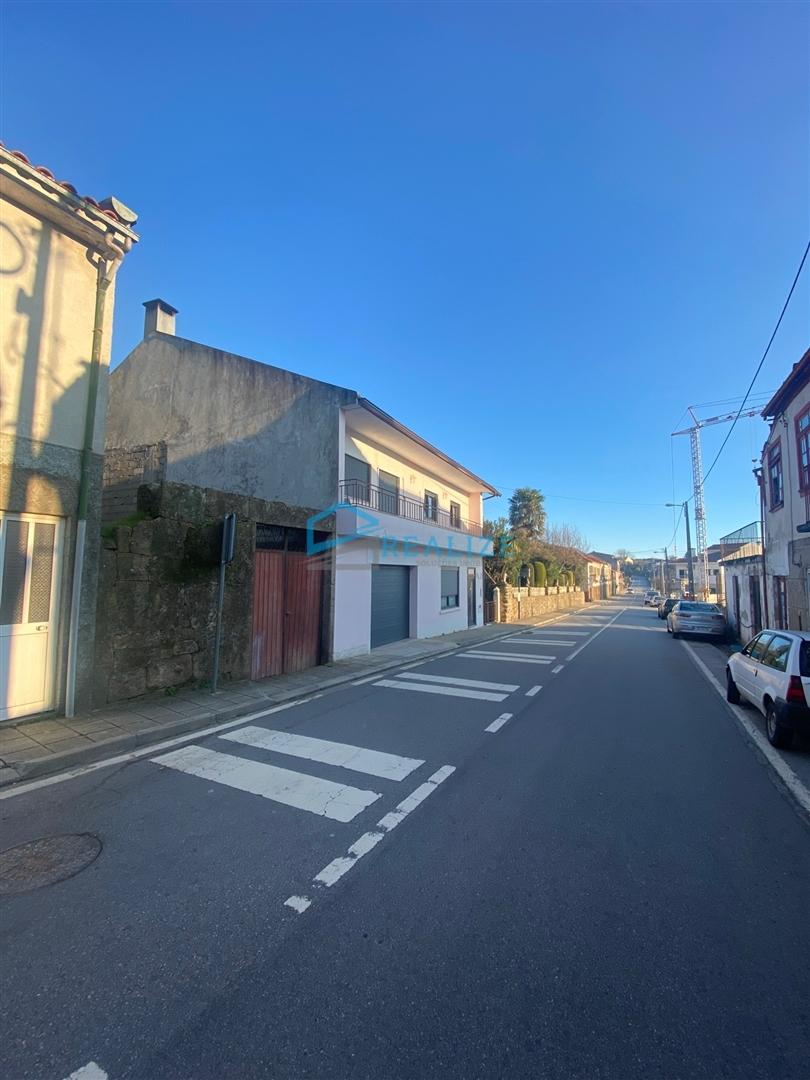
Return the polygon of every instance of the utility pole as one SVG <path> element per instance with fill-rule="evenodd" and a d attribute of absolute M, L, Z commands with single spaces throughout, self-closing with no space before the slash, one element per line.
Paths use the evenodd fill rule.
<path fill-rule="evenodd" d="M 691 539 L 688 501 L 684 501 L 682 504 L 672 503 L 664 504 L 669 507 L 677 507 L 681 504 L 685 518 L 688 567 L 688 576 L 689 592 L 693 599 L 695 598 L 694 559 L 692 548 Z"/>
<path fill-rule="evenodd" d="M 683 504 L 686 526 L 686 535 L 688 559 L 688 579 L 691 598 L 695 599 L 694 557 L 691 542 L 690 526 L 688 504 L 685 500 Z"/>
<path fill-rule="evenodd" d="M 668 552 L 666 547 L 664 547 L 664 586 L 663 593 L 667 595 L 669 591 L 668 588 L 669 573 L 668 562 Z"/>

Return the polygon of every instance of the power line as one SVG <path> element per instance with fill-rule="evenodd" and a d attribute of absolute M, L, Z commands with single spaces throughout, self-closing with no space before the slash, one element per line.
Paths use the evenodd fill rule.
<path fill-rule="evenodd" d="M 808 242 L 788 294 L 773 331 L 760 361 L 756 369 L 747 391 L 727 433 L 709 469 L 703 475 L 703 486 L 711 474 L 738 421 L 747 401 L 756 380 L 763 366 L 782 321 L 791 299 L 810 250 L 810 240 Z"/>

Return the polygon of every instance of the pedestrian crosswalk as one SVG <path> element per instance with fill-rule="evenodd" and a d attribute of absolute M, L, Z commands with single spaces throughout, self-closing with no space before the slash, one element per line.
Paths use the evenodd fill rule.
<path fill-rule="evenodd" d="M 402 780 L 425 762 L 421 759 L 413 759 L 379 751 L 286 732 L 274 731 L 259 727 L 249 726 L 224 734 L 221 738 L 245 745 L 279 752 L 283 754 L 341 767 L 379 777 L 396 780 Z"/>
<path fill-rule="evenodd" d="M 340 822 L 349 822 L 383 795 L 379 792 L 337 782 L 277 765 L 198 745 L 190 745 L 150 759 L 157 765 Z M 219 736 L 222 741 L 338 767 L 393 781 L 401 781 L 425 763 L 422 759 L 411 758 L 367 748 L 253 726 L 247 726 Z"/>
<path fill-rule="evenodd" d="M 545 665 L 553 662 L 557 657 L 549 657 L 526 654 L 504 653 L 493 651 L 471 650 L 460 654 L 460 658 L 469 659 L 482 659 L 512 663 L 537 664 Z"/>
<path fill-rule="evenodd" d="M 152 759 L 155 763 L 209 781 L 214 782 L 341 822 L 349 822 L 363 810 L 381 797 L 380 793 L 337 783 L 310 775 L 224 753 L 204 747 L 192 745 Z"/>
<path fill-rule="evenodd" d="M 457 697 L 486 701 L 503 701 L 509 694 L 519 689 L 519 685 L 468 679 L 460 677 L 439 676 L 402 672 L 391 678 L 379 680 L 373 685 L 390 689 Z"/>

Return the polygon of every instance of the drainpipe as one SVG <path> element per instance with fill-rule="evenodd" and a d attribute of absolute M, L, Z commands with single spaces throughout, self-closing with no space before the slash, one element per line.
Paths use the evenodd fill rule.
<path fill-rule="evenodd" d="M 75 714 L 75 699 L 77 670 L 79 622 L 85 552 L 87 517 L 90 489 L 90 469 L 92 458 L 102 347 L 104 319 L 107 293 L 113 281 L 123 253 L 112 249 L 98 254 L 96 293 L 84 436 L 80 469 L 78 504 L 68 642 L 65 709 L 65 715 L 69 718 Z"/>
<path fill-rule="evenodd" d="M 762 576 L 763 616 L 762 627 L 769 627 L 766 553 L 765 536 L 765 492 L 763 467 L 753 469 L 758 484 L 760 497 L 760 516 Z"/>

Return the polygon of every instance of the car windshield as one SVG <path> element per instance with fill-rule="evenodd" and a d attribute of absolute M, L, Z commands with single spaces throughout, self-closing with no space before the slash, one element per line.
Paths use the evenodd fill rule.
<path fill-rule="evenodd" d="M 685 602 L 681 601 L 679 605 L 679 611 L 683 612 L 706 613 L 719 613 L 720 609 L 714 604 L 694 602 Z"/>

